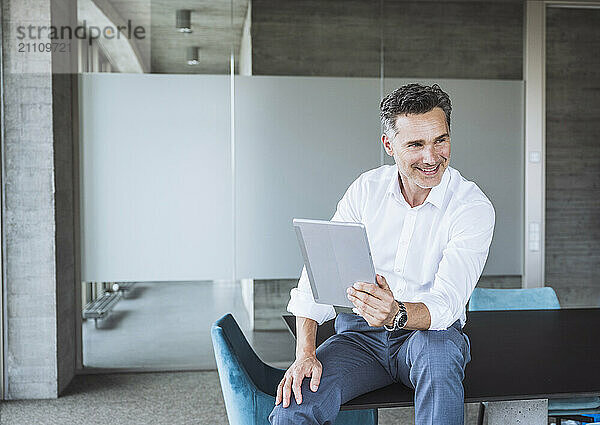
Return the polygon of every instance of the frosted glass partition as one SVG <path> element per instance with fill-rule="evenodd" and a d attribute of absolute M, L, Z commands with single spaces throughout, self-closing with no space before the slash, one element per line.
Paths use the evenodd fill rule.
<path fill-rule="evenodd" d="M 292 225 L 293 217 L 328 219 L 333 215 L 337 203 L 349 185 L 362 171 L 376 167 L 380 164 L 380 127 L 378 115 L 379 79 L 303 77 L 235 77 L 236 211 L 236 275 L 242 278 L 289 278 L 299 276 L 302 260 Z"/>
<path fill-rule="evenodd" d="M 82 74 L 80 78 L 81 135 L 82 281 L 163 281 L 231 278 L 233 271 L 232 202 L 230 152 L 230 113 L 229 76 L 133 74 Z"/>
<path fill-rule="evenodd" d="M 380 132 L 378 112 L 379 96 L 379 79 L 295 77 L 238 77 L 236 81 L 236 249 L 237 277 L 272 278 L 296 277 L 302 264 L 291 222 L 292 217 L 329 218 L 335 209 L 336 203 L 352 180 L 363 171 L 380 165 Z M 435 80 L 451 94 L 454 105 L 452 131 L 452 166 L 460 170 L 465 177 L 478 183 L 495 205 L 497 216 L 496 231 L 484 275 L 522 274 L 523 156 L 523 83 L 519 81 L 467 80 Z M 385 79 L 385 94 L 396 87 L 415 80 Z M 394 163 L 387 155 L 386 163 Z"/>
<path fill-rule="evenodd" d="M 84 281 L 163 281 L 229 279 L 234 275 L 238 278 L 297 278 L 302 262 L 291 221 L 293 217 L 329 219 L 346 188 L 361 172 L 381 165 L 380 128 L 378 113 L 380 79 L 361 78 L 235 76 L 235 169 L 231 171 L 230 76 L 186 75 L 83 74 L 80 81 L 81 128 L 82 272 Z M 497 215 L 496 231 L 485 274 L 521 274 L 523 197 L 523 81 L 435 80 L 452 95 L 454 107 L 452 129 L 452 165 L 478 184 L 494 202 Z M 385 93 L 409 80 L 385 79 Z"/>
<path fill-rule="evenodd" d="M 524 129 L 523 125 L 524 109 L 524 85 L 523 81 L 491 80 L 458 80 L 446 79 L 426 80 L 404 79 L 385 79 L 384 84 L 386 94 L 404 84 L 417 81 L 428 84 L 437 83 L 451 96 L 453 106 L 451 126 L 452 151 L 450 165 L 459 170 L 464 177 L 477 183 L 493 203 L 496 213 L 496 228 L 484 274 L 491 275 L 522 275 L 522 248 L 524 180 Z"/>

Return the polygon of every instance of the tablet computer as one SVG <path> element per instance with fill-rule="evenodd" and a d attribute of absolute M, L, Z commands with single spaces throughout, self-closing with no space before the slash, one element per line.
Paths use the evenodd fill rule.
<path fill-rule="evenodd" d="M 362 223 L 353 223 L 302 219 L 294 219 L 293 222 L 309 279 L 314 299 L 318 303 L 346 307 L 355 307 L 347 298 L 346 289 L 358 281 L 376 283 L 376 276 L 365 227 Z"/>

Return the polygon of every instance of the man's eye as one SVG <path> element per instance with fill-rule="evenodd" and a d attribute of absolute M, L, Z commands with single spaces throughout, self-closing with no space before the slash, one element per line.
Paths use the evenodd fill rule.
<path fill-rule="evenodd" d="M 408 146 L 411 147 L 419 147 L 422 145 L 418 143 L 412 143 Z"/>

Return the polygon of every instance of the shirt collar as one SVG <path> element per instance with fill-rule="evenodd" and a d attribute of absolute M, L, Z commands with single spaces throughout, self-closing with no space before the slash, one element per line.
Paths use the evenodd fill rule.
<path fill-rule="evenodd" d="M 449 167 L 447 167 L 442 177 L 441 183 L 432 188 L 425 201 L 430 203 L 439 209 L 443 208 L 442 207 L 445 194 L 450 178 L 450 174 Z M 396 172 L 394 174 L 388 186 L 387 193 L 393 195 L 399 200 L 406 202 L 400 190 L 399 175 L 396 167 L 394 167 Z"/>
<path fill-rule="evenodd" d="M 392 178 L 391 178 L 387 189 L 386 194 L 389 195 L 395 196 L 398 200 L 404 200 L 403 195 L 401 194 L 399 182 L 399 174 L 398 169 L 396 165 L 394 165 L 393 168 L 395 172 L 393 173 Z"/>

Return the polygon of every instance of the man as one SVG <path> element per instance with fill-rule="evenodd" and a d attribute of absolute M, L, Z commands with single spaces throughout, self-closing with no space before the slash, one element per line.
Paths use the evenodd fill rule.
<path fill-rule="evenodd" d="M 359 395 L 398 381 L 415 390 L 415 424 L 463 425 L 464 405 L 463 379 L 465 366 L 470 360 L 470 343 L 462 328 L 466 320 L 465 306 L 482 272 L 492 238 L 495 216 L 492 204 L 477 186 L 463 178 L 457 170 L 449 167 L 451 102 L 447 94 L 436 85 L 409 84 L 395 90 L 381 101 L 380 114 L 384 132 L 381 139 L 386 152 L 395 159 L 396 166 L 383 166 L 365 173 L 352 183 L 338 205 L 333 220 L 364 223 L 367 231 L 377 276 L 377 283 L 356 282 L 347 292 L 357 314 L 339 313 L 335 323 L 336 334 L 315 350 L 316 326 L 336 316 L 334 307 L 314 303 L 306 271 L 302 272 L 297 288 L 292 289 L 288 310 L 296 316 L 297 331 L 296 359 L 286 372 L 277 389 L 276 405 L 269 418 L 272 424 L 329 424 L 335 421 L 340 405 Z"/>

